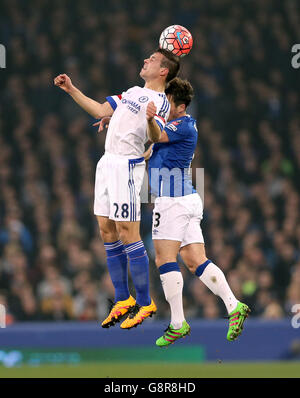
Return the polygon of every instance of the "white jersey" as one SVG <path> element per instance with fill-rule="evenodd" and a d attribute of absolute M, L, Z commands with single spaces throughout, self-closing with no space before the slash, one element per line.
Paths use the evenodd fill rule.
<path fill-rule="evenodd" d="M 157 109 L 157 115 L 154 117 L 162 131 L 169 116 L 170 109 L 170 105 L 165 94 L 148 88 L 135 86 L 122 93 L 122 95 L 114 95 L 106 98 L 114 110 L 113 116 L 110 121 L 105 144 L 105 151 L 112 154 L 128 157 L 137 158 L 141 157 L 145 150 L 145 144 L 148 140 L 147 131 L 146 108 L 148 103 L 153 101 Z"/>

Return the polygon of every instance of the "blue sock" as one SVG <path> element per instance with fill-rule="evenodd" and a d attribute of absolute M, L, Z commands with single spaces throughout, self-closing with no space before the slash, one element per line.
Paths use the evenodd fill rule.
<path fill-rule="evenodd" d="M 176 271 L 181 272 L 177 262 L 169 262 L 171 263 L 166 263 L 159 267 L 159 272 L 161 275 L 172 271 Z"/>
<path fill-rule="evenodd" d="M 104 244 L 107 256 L 107 264 L 109 273 L 113 284 L 115 289 L 115 302 L 120 301 L 126 300 L 129 298 L 130 294 L 128 286 L 128 279 L 127 258 L 126 251 L 125 253 L 123 244 L 120 240 L 118 241 Z"/>
<path fill-rule="evenodd" d="M 129 258 L 130 268 L 131 275 L 136 292 L 136 303 L 142 306 L 146 306 L 150 305 L 151 301 L 149 289 L 149 261 L 148 256 L 142 241 L 137 242 L 125 245 L 125 250 Z"/>
<path fill-rule="evenodd" d="M 205 269 L 211 261 L 210 260 L 206 260 L 204 263 L 198 266 L 195 272 L 195 276 L 196 274 L 199 278 L 202 275 Z"/>

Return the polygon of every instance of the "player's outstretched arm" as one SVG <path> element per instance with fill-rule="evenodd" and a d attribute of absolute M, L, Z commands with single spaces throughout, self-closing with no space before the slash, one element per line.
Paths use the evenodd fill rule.
<path fill-rule="evenodd" d="M 106 102 L 102 104 L 86 96 L 77 88 L 73 85 L 71 80 L 67 74 L 61 74 L 54 78 L 54 84 L 59 87 L 70 95 L 78 105 L 84 109 L 89 114 L 96 118 L 101 118 L 106 116 L 110 116 L 113 114 L 113 110 L 110 104 Z"/>
<path fill-rule="evenodd" d="M 154 142 L 154 143 L 159 141 L 161 137 L 161 132 L 160 128 L 154 118 L 155 115 L 157 110 L 155 104 L 151 100 L 147 106 L 146 111 L 147 125 L 148 123 L 147 129 L 148 137 L 150 141 Z"/>

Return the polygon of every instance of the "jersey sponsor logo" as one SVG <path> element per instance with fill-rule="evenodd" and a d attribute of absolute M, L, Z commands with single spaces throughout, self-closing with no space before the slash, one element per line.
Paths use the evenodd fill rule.
<path fill-rule="evenodd" d="M 124 97 L 122 100 L 122 103 L 126 105 L 127 103 L 127 108 L 132 112 L 136 114 L 141 110 L 141 108 L 139 104 L 138 104 L 134 101 L 125 99 Z"/>
<path fill-rule="evenodd" d="M 139 102 L 144 103 L 148 101 L 150 99 L 146 96 L 143 96 L 139 98 Z"/>

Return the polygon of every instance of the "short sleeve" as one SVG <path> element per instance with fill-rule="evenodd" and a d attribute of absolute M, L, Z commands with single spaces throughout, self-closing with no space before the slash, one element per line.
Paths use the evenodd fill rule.
<path fill-rule="evenodd" d="M 117 95 L 110 96 L 106 97 L 106 99 L 109 103 L 113 109 L 114 111 L 121 102 L 122 98 L 122 96 L 124 93 L 123 94 Z"/>
<path fill-rule="evenodd" d="M 170 142 L 174 143 L 182 140 L 183 139 L 183 135 L 180 128 L 174 123 L 168 123 L 165 127 L 164 129 L 168 136 Z"/>

